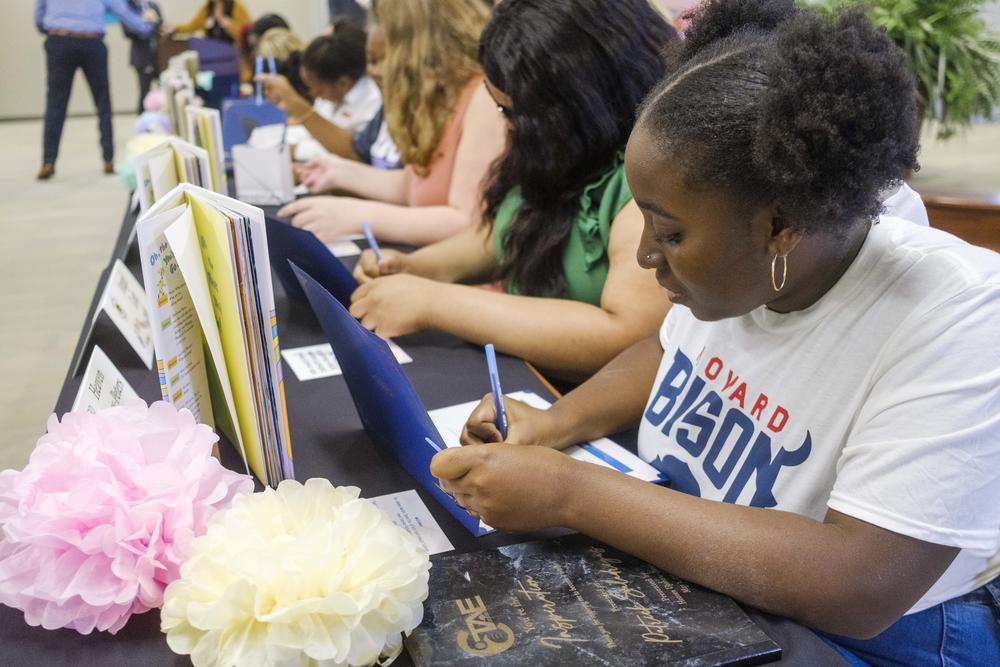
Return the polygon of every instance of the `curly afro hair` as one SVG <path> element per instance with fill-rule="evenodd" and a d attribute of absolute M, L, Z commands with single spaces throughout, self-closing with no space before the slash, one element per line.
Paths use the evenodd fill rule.
<path fill-rule="evenodd" d="M 916 159 L 919 129 L 915 81 L 901 50 L 856 7 L 828 18 L 788 0 L 708 0 L 695 12 L 687 37 L 669 52 L 671 74 L 648 96 L 640 110 L 640 123 L 694 189 L 730 191 L 748 204 L 777 203 L 781 225 L 809 232 L 828 232 L 839 236 L 854 221 L 874 218 L 880 213 L 882 192 L 899 183 L 908 170 L 919 168 Z"/>

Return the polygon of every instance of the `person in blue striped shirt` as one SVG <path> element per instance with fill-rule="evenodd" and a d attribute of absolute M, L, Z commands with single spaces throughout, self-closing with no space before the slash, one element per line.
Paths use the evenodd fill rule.
<path fill-rule="evenodd" d="M 142 37 L 148 36 L 153 30 L 158 16 L 148 9 L 140 13 L 132 11 L 125 0 L 36 0 L 34 19 L 37 29 L 46 36 L 47 92 L 43 136 L 43 164 L 37 175 L 38 180 L 46 180 L 52 177 L 76 69 L 82 69 L 92 93 L 99 118 L 100 142 L 105 173 L 112 173 L 114 148 L 111 119 L 111 108 L 107 61 L 107 49 L 103 41 L 105 13 L 109 12 L 119 19 L 130 32 Z"/>

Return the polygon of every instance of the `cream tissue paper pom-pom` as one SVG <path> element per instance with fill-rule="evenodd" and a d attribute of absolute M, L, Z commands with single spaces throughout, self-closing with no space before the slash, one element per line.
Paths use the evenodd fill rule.
<path fill-rule="evenodd" d="M 210 517 L 239 494 L 253 491 L 252 479 L 225 469 L 211 454 L 218 437 L 208 426 L 197 424 L 190 412 L 160 401 L 148 407 L 140 400 L 92 413 L 68 412 L 60 422 L 53 414 L 25 469 L 0 471 L 0 603 L 23 610 L 27 624 L 52 629 L 68 627 L 86 635 L 94 629 L 116 633 L 133 614 L 161 606 L 166 585 L 177 577 L 195 538 L 206 530 Z"/>
<path fill-rule="evenodd" d="M 395 657 L 402 649 L 402 636 L 420 624 L 427 594 L 430 564 L 427 553 L 412 536 L 393 524 L 386 514 L 369 501 L 360 498 L 356 487 L 335 487 L 326 479 L 310 479 L 303 485 L 293 480 L 282 481 L 277 488 L 236 499 L 231 508 L 214 516 L 206 534 L 195 541 L 192 558 L 181 568 L 181 576 L 167 588 L 160 624 L 172 651 L 190 655 L 195 667 L 214 665 L 355 666 L 374 664 L 381 656 Z"/>

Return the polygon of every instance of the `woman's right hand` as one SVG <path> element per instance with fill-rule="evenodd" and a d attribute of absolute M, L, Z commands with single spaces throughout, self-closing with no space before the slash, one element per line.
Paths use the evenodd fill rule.
<path fill-rule="evenodd" d="M 264 88 L 264 93 L 268 100 L 283 109 L 291 116 L 300 116 L 310 111 L 312 107 L 307 100 L 300 96 L 285 76 L 271 73 L 263 73 L 256 75 L 255 79 L 261 81 Z"/>
<path fill-rule="evenodd" d="M 304 186 L 305 184 L 311 193 L 321 193 L 333 190 L 348 190 L 350 178 L 348 167 L 352 166 L 351 161 L 331 154 L 326 154 L 311 160 L 305 164 L 295 168 Z"/>
<path fill-rule="evenodd" d="M 492 394 L 486 394 L 470 415 L 463 429 L 460 440 L 462 446 L 501 442 L 513 445 L 530 445 L 561 449 L 566 445 L 561 442 L 561 429 L 553 415 L 547 410 L 542 410 L 505 396 L 503 400 L 507 423 L 507 439 L 503 439 L 497 426 L 496 410 Z"/>
<path fill-rule="evenodd" d="M 391 249 L 381 249 L 381 259 L 376 259 L 374 252 L 370 250 L 363 251 L 353 271 L 354 276 L 360 284 L 365 284 L 379 277 L 399 273 L 409 273 L 407 265 L 407 254 Z"/>

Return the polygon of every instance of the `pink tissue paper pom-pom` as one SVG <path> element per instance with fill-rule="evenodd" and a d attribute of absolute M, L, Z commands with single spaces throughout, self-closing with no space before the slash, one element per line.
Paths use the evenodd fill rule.
<path fill-rule="evenodd" d="M 140 400 L 96 412 L 69 412 L 60 420 L 50 415 L 47 433 L 40 438 L 25 469 L 0 471 L 0 603 L 22 610 L 29 625 L 53 629 L 68 627 L 86 635 L 95 629 L 117 633 L 132 615 L 162 606 L 165 587 L 179 576 L 180 567 L 190 555 L 192 540 L 205 533 L 209 519 L 216 511 L 228 507 L 235 497 L 253 491 L 252 478 L 225 469 L 211 454 L 218 437 L 208 426 L 196 423 L 191 412 L 160 401 L 148 406 Z"/>
<path fill-rule="evenodd" d="M 149 90 L 143 100 L 143 105 L 144 111 L 161 111 L 165 108 L 166 98 L 165 92 L 159 89 Z"/>

